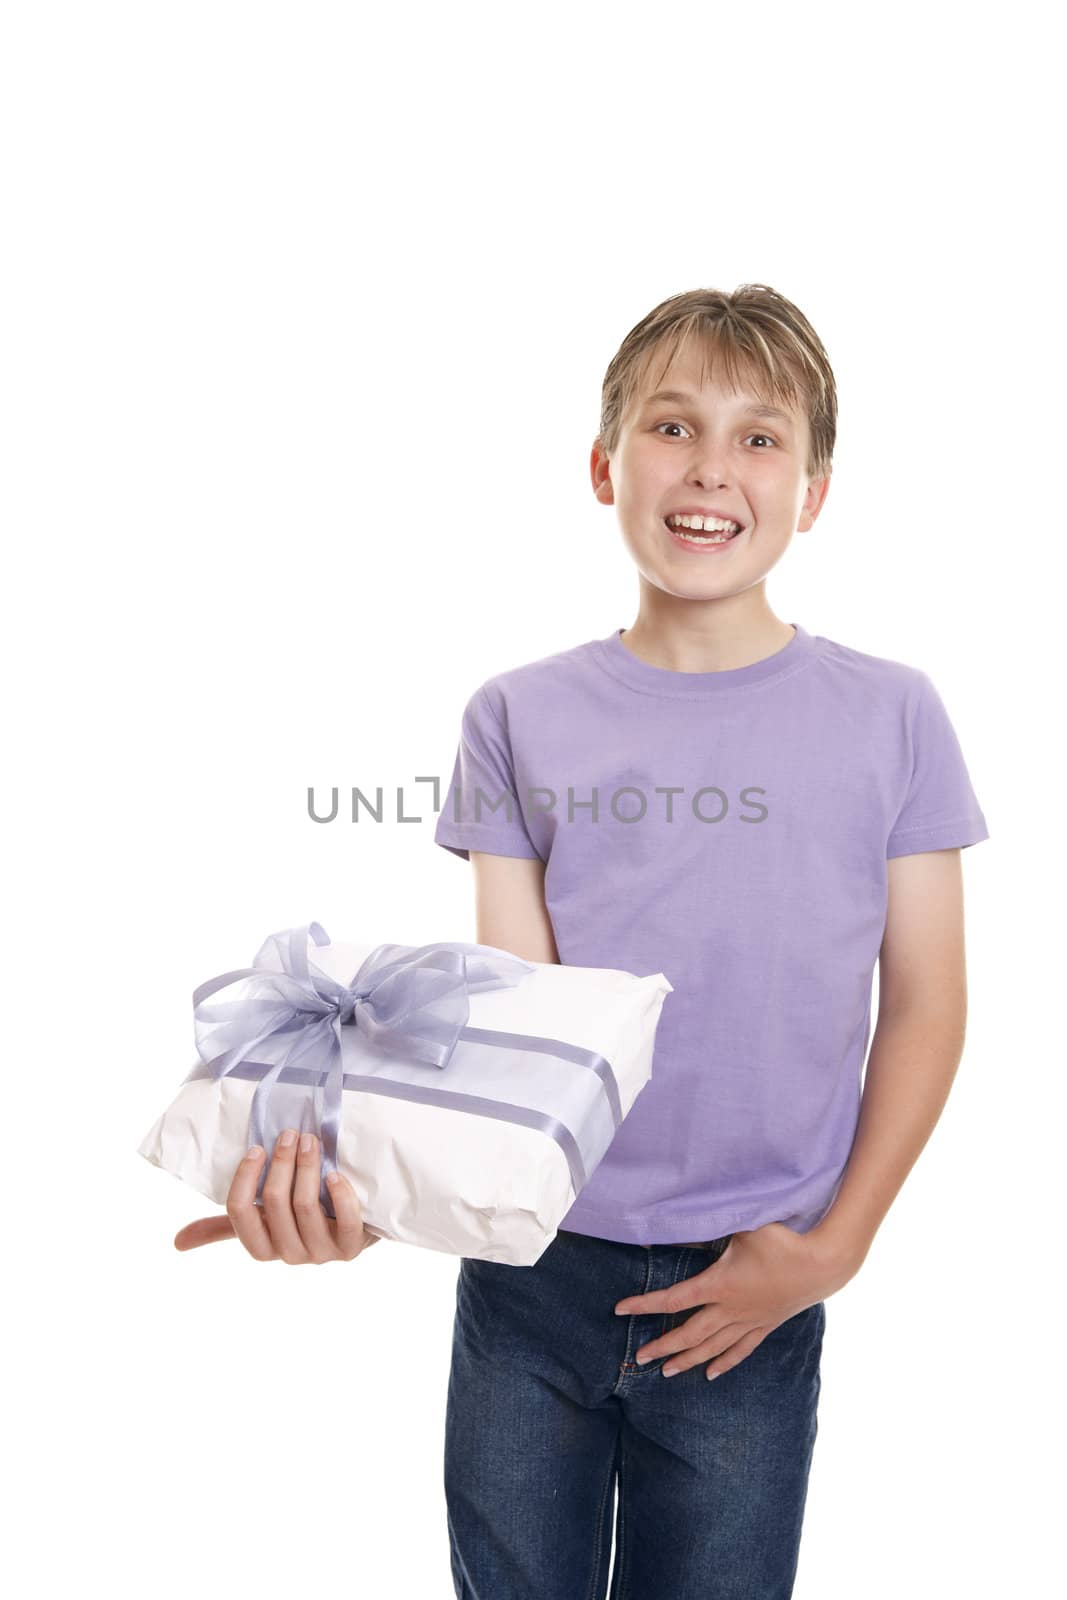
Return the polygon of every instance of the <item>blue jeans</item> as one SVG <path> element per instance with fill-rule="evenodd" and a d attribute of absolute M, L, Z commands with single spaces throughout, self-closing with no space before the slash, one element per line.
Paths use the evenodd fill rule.
<path fill-rule="evenodd" d="M 561 1230 L 537 1263 L 525 1268 L 464 1257 L 460 1262 L 445 1431 L 444 1474 L 453 1582 L 458 1600 L 603 1600 L 607 1596 L 616 1477 L 618 1493 L 610 1600 L 786 1600 L 793 1590 L 815 1432 L 826 1303 L 820 1301 L 776 1327 L 741 1363 L 709 1383 L 704 1361 L 668 1379 L 660 1375 L 665 1356 L 638 1367 L 635 1351 L 686 1321 L 695 1312 L 615 1316 L 616 1301 L 666 1288 L 700 1272 L 726 1250 L 730 1236 L 702 1245 L 630 1245 Z"/>

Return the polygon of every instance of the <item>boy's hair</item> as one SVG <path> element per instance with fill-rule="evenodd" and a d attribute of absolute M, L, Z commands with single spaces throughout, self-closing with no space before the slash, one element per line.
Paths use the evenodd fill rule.
<path fill-rule="evenodd" d="M 776 400 L 807 412 L 811 443 L 806 471 L 810 480 L 831 475 L 837 416 L 836 384 L 826 351 L 810 323 L 793 303 L 765 284 L 743 284 L 731 294 L 712 289 L 691 290 L 665 299 L 629 331 L 608 367 L 603 383 L 599 444 L 609 457 L 617 447 L 622 424 L 632 400 L 641 393 L 654 353 L 662 347 L 667 353 L 658 379 L 649 387 L 654 390 L 683 346 L 691 339 L 702 354 L 701 380 L 721 366 L 727 386 L 738 389 L 747 380 L 764 404 Z"/>

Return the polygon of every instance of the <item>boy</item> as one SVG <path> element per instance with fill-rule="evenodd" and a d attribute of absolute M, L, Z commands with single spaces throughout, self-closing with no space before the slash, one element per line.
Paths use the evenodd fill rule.
<path fill-rule="evenodd" d="M 598 501 L 614 507 L 641 585 L 635 625 L 487 679 L 471 696 L 435 842 L 473 863 L 479 940 L 532 960 L 665 973 L 673 985 L 658 1028 L 653 1074 L 544 1255 L 529 1268 L 461 1259 L 445 1437 L 445 1483 L 454 1584 L 459 1600 L 604 1600 L 618 1487 L 612 1600 L 783 1600 L 792 1594 L 817 1417 L 826 1298 L 849 1282 L 940 1114 L 963 1049 L 966 1001 L 960 849 L 989 837 L 953 730 L 933 683 L 918 669 L 843 646 L 774 616 L 764 584 L 794 534 L 811 530 L 828 492 L 836 424 L 834 374 L 813 328 L 789 300 L 760 284 L 673 296 L 631 329 L 607 371 L 590 475 Z M 317 1141 L 276 1148 L 260 1209 L 254 1204 L 261 1150 L 237 1171 L 225 1218 L 202 1219 L 177 1236 L 180 1249 L 234 1232 L 258 1259 L 348 1260 L 367 1245 L 354 1192 L 342 1179 L 333 1189 L 336 1223 L 320 1210 Z M 879 1013 L 860 1099 L 875 960 L 879 961 Z"/>
<path fill-rule="evenodd" d="M 839 645 L 774 616 L 765 580 L 794 535 L 811 530 L 828 492 L 836 422 L 835 380 L 816 333 L 794 305 L 761 284 L 728 295 L 702 290 L 668 299 L 632 330 L 608 368 L 590 474 L 598 501 L 614 507 L 641 585 L 634 626 L 489 678 L 471 697 L 435 840 L 474 864 L 478 940 L 534 960 L 665 973 L 673 984 L 658 1029 L 652 1076 L 541 1260 L 527 1269 L 461 1260 L 446 1427 L 445 1482 L 456 1594 L 469 1600 L 577 1600 L 606 1594 L 614 1481 L 619 1487 L 613 1596 L 637 1600 L 783 1600 L 792 1593 L 816 1422 L 825 1299 L 851 1279 L 941 1111 L 963 1048 L 966 1002 L 960 850 L 989 836 L 953 730 L 933 683 L 918 669 Z M 859 1114 L 875 959 L 879 960 L 879 1016 Z"/>

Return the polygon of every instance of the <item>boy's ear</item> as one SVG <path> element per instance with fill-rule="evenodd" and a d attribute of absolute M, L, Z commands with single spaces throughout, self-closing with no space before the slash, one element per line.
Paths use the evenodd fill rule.
<path fill-rule="evenodd" d="M 592 447 L 590 461 L 590 476 L 596 497 L 602 504 L 609 505 L 614 504 L 613 487 L 610 478 L 610 465 L 609 460 L 599 441 L 595 440 Z"/>
<path fill-rule="evenodd" d="M 831 478 L 829 474 L 824 478 L 810 481 L 798 523 L 798 531 L 806 531 L 811 528 L 822 507 L 829 489 Z"/>

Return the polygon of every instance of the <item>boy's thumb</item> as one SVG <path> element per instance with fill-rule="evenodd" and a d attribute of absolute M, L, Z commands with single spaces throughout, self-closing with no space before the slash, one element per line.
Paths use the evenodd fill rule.
<path fill-rule="evenodd" d="M 236 1237 L 232 1224 L 227 1215 L 200 1218 L 182 1228 L 174 1237 L 174 1247 L 181 1252 L 213 1242 Z"/>

